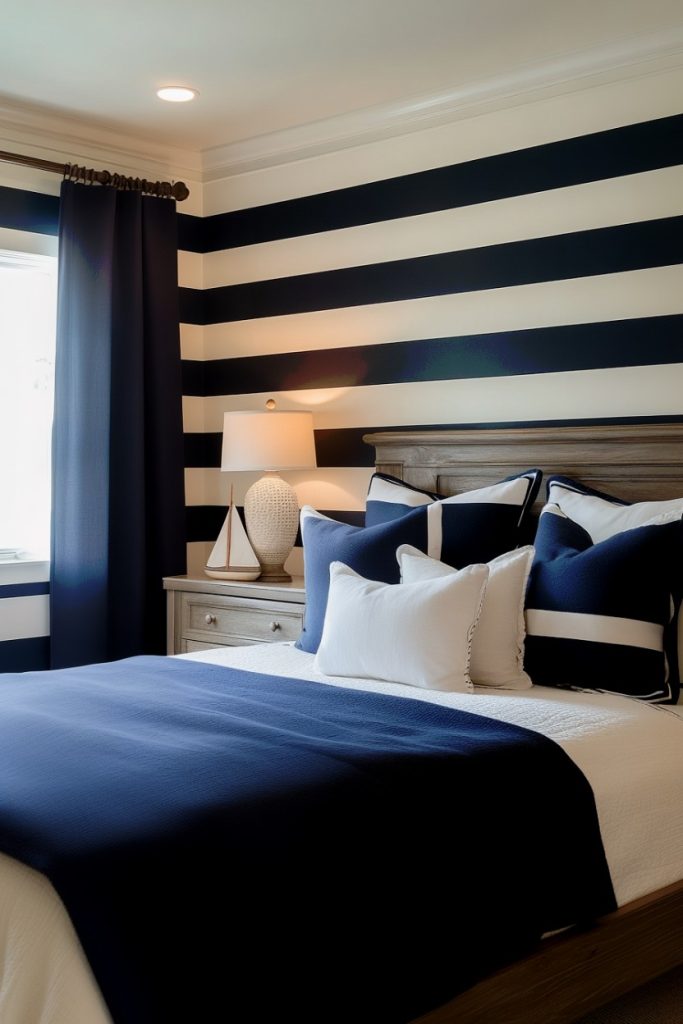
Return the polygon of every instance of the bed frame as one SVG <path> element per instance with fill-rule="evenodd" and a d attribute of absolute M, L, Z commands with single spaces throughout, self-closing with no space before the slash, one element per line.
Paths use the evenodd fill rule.
<path fill-rule="evenodd" d="M 683 423 L 645 424 L 407 432 L 368 433 L 363 439 L 376 448 L 376 470 L 398 477 L 413 485 L 449 495 L 489 484 L 514 473 L 533 467 L 577 478 L 589 486 L 628 500 L 660 500 L 683 496 Z M 567 1024 L 683 962 L 683 880 L 631 903 L 600 919 L 591 928 L 575 929 L 545 941 L 537 952 L 495 973 L 413 1024 L 562 1024 Z M 537 512 L 544 502 L 545 486 L 537 500 Z"/>

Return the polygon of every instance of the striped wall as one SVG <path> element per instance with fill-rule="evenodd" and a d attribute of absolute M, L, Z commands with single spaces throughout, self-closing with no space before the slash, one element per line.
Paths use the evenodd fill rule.
<path fill-rule="evenodd" d="M 574 92 L 295 162 L 191 185 L 193 206 L 181 208 L 179 247 L 189 567 L 199 571 L 223 519 L 230 478 L 219 471 L 221 416 L 228 409 L 260 408 L 273 396 L 281 409 L 312 409 L 319 469 L 288 475 L 302 500 L 359 523 L 372 459 L 362 433 L 388 427 L 468 426 L 683 418 L 683 113 L 683 70 L 675 70 Z M 47 655 L 46 569 L 40 579 L 0 580 L 0 668 L 41 667 Z M 0 166 L 0 228 L 39 245 L 57 234 L 58 178 Z M 243 473 L 234 479 L 238 503 L 255 476 Z"/>
<path fill-rule="evenodd" d="M 49 567 L 47 563 L 14 564 L 1 565 L 2 573 L 0 580 L 0 671 L 19 671 L 43 669 L 49 667 L 49 613 L 48 604 L 49 582 Z"/>
<path fill-rule="evenodd" d="M 386 427 L 452 425 L 478 427 L 495 424 L 680 418 L 683 408 L 683 72 L 677 71 L 553 98 L 364 147 L 208 183 L 204 189 L 201 266 L 181 260 L 188 537 L 195 567 L 200 565 L 223 517 L 229 478 L 219 470 L 221 417 L 225 410 L 262 407 L 273 396 L 279 408 L 313 410 L 319 469 L 288 475 L 302 500 L 356 520 L 363 506 L 373 453 L 361 441 L 364 431 Z M 242 473 L 233 480 L 239 502 L 253 477 Z"/>

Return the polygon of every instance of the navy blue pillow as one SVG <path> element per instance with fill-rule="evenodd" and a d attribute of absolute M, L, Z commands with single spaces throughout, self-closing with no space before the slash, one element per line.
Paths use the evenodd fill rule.
<path fill-rule="evenodd" d="M 655 702 L 676 703 L 679 692 L 677 656 L 676 613 L 683 576 L 683 522 L 677 521 L 627 530 L 595 544 L 586 530 L 566 516 L 556 505 L 547 505 L 541 516 L 534 544 L 536 550 L 526 597 L 527 635 L 525 649 L 525 667 L 535 684 L 612 692 Z"/>
<path fill-rule="evenodd" d="M 531 469 L 483 488 L 447 497 L 413 487 L 394 477 L 376 472 L 371 479 L 366 504 L 366 528 L 387 522 L 413 512 L 416 507 L 430 509 L 429 515 L 437 521 L 442 537 L 429 551 L 430 555 L 458 568 L 476 562 L 485 562 L 530 540 L 528 528 L 529 513 L 540 487 L 542 472 L 538 469 Z"/>
<path fill-rule="evenodd" d="M 411 491 L 409 499 L 420 502 L 416 507 L 406 506 L 399 501 L 369 501 L 365 527 L 355 527 L 329 519 L 307 507 L 302 510 L 301 529 L 303 543 L 306 604 L 304 627 L 296 645 L 301 649 L 315 654 L 321 639 L 329 587 L 329 566 L 332 561 L 341 561 L 366 578 L 389 583 L 398 583 L 400 578 L 396 550 L 401 544 L 409 544 L 428 554 L 457 568 L 474 563 L 485 563 L 518 545 L 520 520 L 532 502 L 540 484 L 541 471 L 533 471 L 455 499 L 434 500 L 433 494 L 408 487 L 394 478 L 376 474 L 373 479 L 388 483 L 390 496 L 399 499 Z M 470 495 L 483 499 L 470 502 Z"/>
<path fill-rule="evenodd" d="M 400 583 L 400 572 L 395 550 L 403 543 L 411 544 L 422 551 L 427 551 L 428 533 L 426 509 L 417 509 L 399 519 L 367 528 L 353 526 L 330 519 L 305 506 L 301 518 L 301 529 L 304 551 L 304 566 L 306 601 L 303 629 L 296 645 L 299 649 L 312 653 L 317 651 L 321 639 L 328 597 L 330 564 L 334 561 L 341 561 L 368 579 L 391 583 Z"/>

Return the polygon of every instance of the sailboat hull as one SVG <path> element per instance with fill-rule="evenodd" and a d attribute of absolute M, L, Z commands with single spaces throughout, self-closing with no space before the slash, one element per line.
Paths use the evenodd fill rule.
<path fill-rule="evenodd" d="M 253 581 L 259 578 L 261 574 L 261 570 L 248 567 L 225 566 L 224 568 L 206 566 L 204 569 L 205 574 L 212 578 L 242 581 Z"/>

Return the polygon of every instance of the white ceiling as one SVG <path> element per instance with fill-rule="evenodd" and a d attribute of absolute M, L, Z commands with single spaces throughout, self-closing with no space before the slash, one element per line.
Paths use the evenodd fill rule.
<path fill-rule="evenodd" d="M 682 0 L 194 0 L 115 0 L 109 3 L 77 0 L 22 0 L 3 12 L 0 40 L 0 102 L 36 105 L 159 143 L 201 150 L 378 105 L 397 102 L 487 80 L 531 65 L 634 40 L 660 42 L 683 29 Z M 191 104 L 165 104 L 154 97 L 154 90 L 164 84 L 187 84 L 199 90 L 201 96 Z"/>

